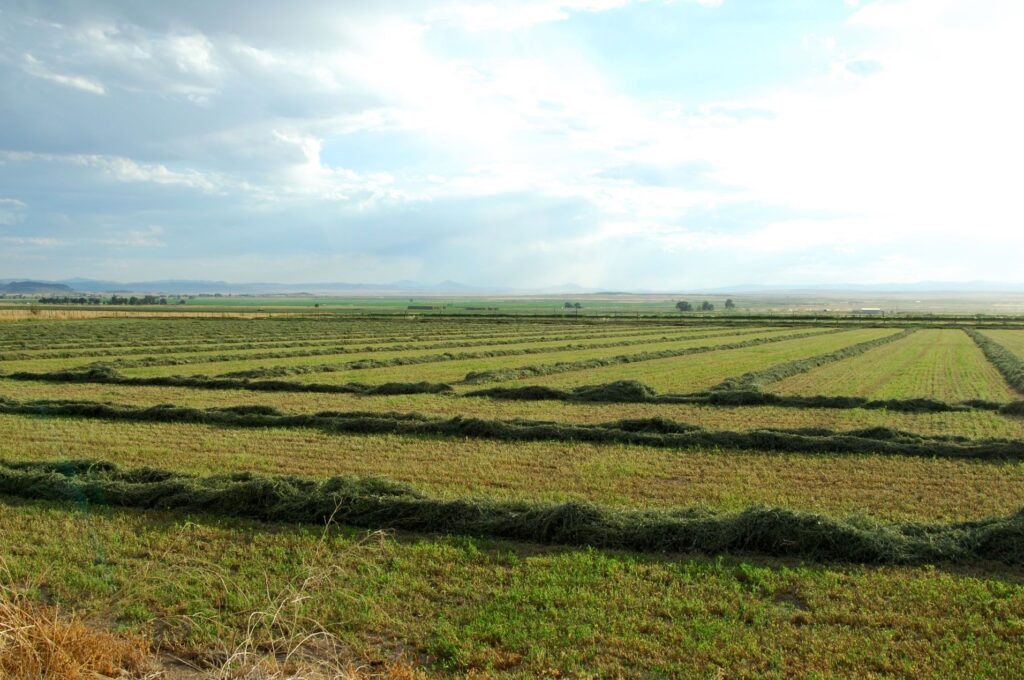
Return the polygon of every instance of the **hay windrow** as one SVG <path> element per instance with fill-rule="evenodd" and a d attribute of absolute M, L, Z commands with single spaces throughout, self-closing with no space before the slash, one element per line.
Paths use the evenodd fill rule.
<path fill-rule="evenodd" d="M 314 428 L 330 434 L 357 435 L 385 434 L 488 439 L 504 441 L 549 441 L 639 445 L 669 449 L 714 448 L 814 454 L 875 454 L 991 460 L 1013 460 L 1024 458 L 1024 441 L 1008 439 L 973 439 L 949 436 L 924 436 L 888 428 L 842 431 L 823 429 L 757 429 L 746 431 L 717 431 L 665 418 L 630 419 L 591 424 L 522 420 L 489 420 L 459 416 L 448 418 L 433 417 L 415 413 L 357 412 L 284 413 L 270 406 L 249 406 L 203 409 L 166 404 L 143 408 L 88 401 L 16 401 L 0 398 L 0 413 L 35 416 L 88 418 L 121 421 L 188 423 L 245 428 Z"/>
<path fill-rule="evenodd" d="M 753 507 L 737 513 L 715 514 L 698 508 L 669 511 L 623 511 L 584 503 L 549 504 L 471 499 L 445 500 L 428 497 L 408 486 L 377 479 L 338 477 L 316 480 L 288 476 L 276 477 L 242 473 L 201 477 L 147 468 L 124 470 L 108 463 L 89 461 L 58 461 L 37 463 L 0 462 L 0 493 L 24 498 L 149 509 L 208 513 L 272 521 L 321 524 L 330 518 L 342 524 L 378 529 L 382 528 L 651 552 L 753 553 L 765 555 L 876 564 L 995 561 L 1013 565 L 1024 564 L 1024 510 L 1006 517 L 952 524 L 886 523 L 860 517 L 843 519 L 777 508 Z"/>
<path fill-rule="evenodd" d="M 537 385 L 514 387 L 496 387 L 466 392 L 463 396 L 526 401 L 553 400 L 570 402 L 649 403 L 663 404 L 682 403 L 729 407 L 754 406 L 773 406 L 777 407 L 886 410 L 909 413 L 959 412 L 974 410 L 985 410 L 1013 413 L 1017 405 L 981 400 L 972 400 L 956 403 L 924 398 L 875 400 L 863 397 L 818 395 L 814 396 L 784 395 L 756 390 L 724 390 L 687 394 L 659 393 L 652 388 L 636 381 L 618 381 L 613 383 L 582 386 L 569 390 Z"/>
<path fill-rule="evenodd" d="M 465 392 L 462 396 L 517 401 L 561 401 L 573 403 L 608 403 L 699 404 L 724 407 L 765 406 L 801 408 L 886 410 L 907 413 L 963 412 L 973 410 L 997 411 L 1005 415 L 1024 415 L 1024 402 L 1001 403 L 977 399 L 954 403 L 925 398 L 879 400 L 853 396 L 801 395 L 784 395 L 756 390 L 725 390 L 688 394 L 660 393 L 644 383 L 633 380 L 622 380 L 614 382 L 564 389 L 539 385 L 487 388 Z M 211 390 L 238 390 L 268 392 L 343 394 L 374 396 L 453 393 L 453 386 L 446 383 L 421 382 L 369 384 L 355 382 L 340 384 L 214 377 L 202 375 L 167 376 L 127 376 L 109 367 L 90 367 L 65 371 L 43 372 L 18 372 L 0 376 L 8 380 L 67 383 L 162 387 L 178 387 Z"/>

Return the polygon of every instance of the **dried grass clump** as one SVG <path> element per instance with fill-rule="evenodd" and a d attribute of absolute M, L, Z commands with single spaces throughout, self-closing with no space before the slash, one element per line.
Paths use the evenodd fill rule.
<path fill-rule="evenodd" d="M 36 601 L 7 585 L 0 585 L 0 676 L 6 680 L 37 680 L 48 678 L 67 680 L 95 680 L 100 677 L 117 678 L 121 677 L 134 678 L 146 677 L 150 666 L 149 644 L 144 637 L 135 635 L 119 635 L 88 626 L 75 615 L 66 615 L 56 607 Z"/>
<path fill-rule="evenodd" d="M 307 555 L 294 576 L 277 588 L 271 588 L 272 577 L 265 575 L 266 588 L 253 588 L 250 580 L 240 581 L 218 564 L 198 558 L 188 567 L 194 572 L 208 575 L 211 584 L 217 584 L 210 596 L 242 604 L 237 612 L 245 625 L 236 625 L 217 618 L 184 615 L 166 622 L 172 630 L 179 627 L 187 630 L 197 625 L 216 632 L 216 644 L 197 650 L 186 650 L 186 655 L 196 659 L 193 666 L 197 678 L 219 680 L 418 680 L 427 677 L 405 658 L 397 657 L 386 660 L 363 658 L 310 613 L 309 602 L 337 588 L 338 575 L 346 561 L 360 558 L 366 552 L 375 553 L 388 547 L 388 533 L 376 531 L 340 550 L 326 540 L 335 523 L 333 515 L 327 518 L 323 533 L 311 553 Z"/>

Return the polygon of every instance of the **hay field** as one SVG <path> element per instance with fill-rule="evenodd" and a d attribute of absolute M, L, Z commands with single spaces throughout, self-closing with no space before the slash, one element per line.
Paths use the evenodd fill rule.
<path fill-rule="evenodd" d="M 1021 677 L 1024 671 L 1024 396 L 1012 386 L 1023 361 L 1018 330 L 963 330 L 950 322 L 902 327 L 846 322 L 802 323 L 799 327 L 693 319 L 280 316 L 269 318 L 30 318 L 0 325 L 0 610 L 74 613 L 74 619 L 163 659 L 184 659 L 195 677 L 229 666 L 235 650 L 272 665 L 296 652 L 296 667 L 341 669 L 352 677 Z"/>

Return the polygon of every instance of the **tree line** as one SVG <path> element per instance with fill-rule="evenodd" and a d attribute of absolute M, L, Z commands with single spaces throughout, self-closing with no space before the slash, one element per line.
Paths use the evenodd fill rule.
<path fill-rule="evenodd" d="M 113 295 L 108 299 L 96 296 L 58 296 L 40 297 L 36 300 L 41 304 L 45 304 L 110 305 L 165 305 L 170 304 L 167 297 L 154 295 L 134 296 L 125 296 Z M 185 304 L 185 298 L 176 300 L 176 304 Z"/>
<path fill-rule="evenodd" d="M 681 312 L 690 312 L 695 311 L 710 312 L 715 310 L 715 305 L 707 301 L 700 302 L 699 306 L 687 301 L 680 301 L 676 303 L 676 309 Z M 727 299 L 724 304 L 724 308 L 727 310 L 735 309 L 736 305 L 732 299 Z"/>

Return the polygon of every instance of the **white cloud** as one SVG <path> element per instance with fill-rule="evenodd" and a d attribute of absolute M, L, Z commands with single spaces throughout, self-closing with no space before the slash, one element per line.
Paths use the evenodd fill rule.
<path fill-rule="evenodd" d="M 52 70 L 30 54 L 24 53 L 22 67 L 25 72 L 33 76 L 65 86 L 99 95 L 106 95 L 106 89 L 103 84 L 95 80 L 81 76 L 59 73 Z"/>
<path fill-rule="evenodd" d="M 712 163 L 717 180 L 744 188 L 738 198 L 780 205 L 799 211 L 846 216 L 838 222 L 827 216 L 806 224 L 801 237 L 786 241 L 819 243 L 857 241 L 868 244 L 885 235 L 911 242 L 916 239 L 940 239 L 951 242 L 981 239 L 1019 241 L 1024 216 L 1015 185 L 1020 158 L 1024 155 L 1024 99 L 1016 86 L 1018 63 L 1024 63 L 1024 49 L 1017 38 L 1024 25 L 1024 6 L 992 2 L 971 3 L 971 11 L 987 16 L 987 21 L 961 21 L 964 8 L 961 3 L 911 0 L 868 4 L 854 14 L 850 25 L 874 30 L 869 57 L 883 68 L 865 79 L 840 68 L 822 78 L 747 103 L 751 106 L 772 111 L 773 116 L 728 126 L 696 120 L 693 127 L 660 128 L 658 142 L 637 155 L 665 161 L 679 151 Z M 760 240 L 745 238 L 734 246 L 758 248 Z M 877 34 L 878 26 L 893 34 Z"/>
<path fill-rule="evenodd" d="M 575 13 L 597 13 L 621 8 L 633 2 L 647 0 L 499 0 L 490 2 L 459 2 L 443 5 L 427 13 L 427 21 L 445 24 L 453 24 L 470 31 L 501 30 L 507 31 L 527 28 L 540 24 L 567 20 Z M 722 4 L 723 0 L 686 0 L 701 5 L 714 7 Z"/>
<path fill-rule="evenodd" d="M 174 171 L 161 164 L 141 163 L 125 157 L 94 154 L 57 154 L 0 150 L 0 163 L 55 163 L 96 169 L 103 175 L 124 182 L 144 182 L 162 185 L 180 186 L 201 190 L 205 192 L 215 192 L 223 188 L 225 180 L 213 174 L 194 170 Z"/>
<path fill-rule="evenodd" d="M 23 212 L 27 206 L 25 203 L 17 199 L 9 198 L 0 198 L 0 226 L 10 226 L 22 220 Z"/>
<path fill-rule="evenodd" d="M 0 241 L 11 245 L 20 246 L 26 246 L 48 248 L 59 247 L 68 245 L 70 241 L 49 237 L 34 237 L 12 236 L 2 236 Z"/>
<path fill-rule="evenodd" d="M 131 229 L 98 239 L 94 239 L 95 242 L 106 246 L 137 248 L 163 247 L 167 244 L 161 239 L 165 229 L 159 226 L 153 225 L 143 229 Z"/>
<path fill-rule="evenodd" d="M 39 152 L 0 152 L 0 163 L 52 163 L 85 170 L 65 173 L 76 189 L 93 180 L 102 192 L 119 183 L 148 184 L 147 197 L 183 188 L 223 200 L 225 224 L 280 213 L 317 224 L 322 240 L 348 249 L 354 230 L 346 220 L 408 209 L 410 239 L 443 221 L 447 247 L 461 248 L 489 227 L 470 213 L 443 214 L 440 207 L 457 202 L 500 205 L 502 214 L 551 210 L 550 233 L 513 252 L 586 252 L 571 274 L 594 282 L 603 271 L 648 271 L 661 253 L 699 252 L 703 261 L 758 260 L 798 276 L 828 276 L 829 261 L 846 277 L 861 265 L 864 277 L 898 277 L 909 271 L 967 275 L 945 260 L 970 245 L 995 253 L 1024 244 L 1024 214 L 1016 199 L 1024 110 L 1016 85 L 1024 5 L 993 0 L 847 0 L 848 24 L 818 26 L 792 46 L 799 57 L 830 68 L 814 78 L 723 101 L 702 100 L 695 94 L 643 96 L 643 87 L 625 86 L 619 73 L 576 34 L 557 25 L 587 12 L 634 11 L 629 0 L 501 0 L 494 2 L 412 3 L 369 11 L 324 3 L 317 11 L 316 41 L 305 45 L 301 32 L 277 36 L 271 23 L 296 20 L 284 11 L 262 21 L 212 21 L 215 11 L 168 22 L 106 18 L 37 27 L 39 40 L 8 51 L 8 62 L 34 76 L 108 97 L 89 100 L 125 129 L 73 120 L 85 133 L 54 142 L 59 125 L 33 127 L 35 143 L 6 144 Z M 166 233 L 119 231 L 124 243 L 176 246 L 170 221 Z M 0 224 L 23 214 L 0 203 Z M 917 254 L 917 243 L 943 247 L 944 253 Z M 144 122 L 129 120 L 122 111 L 145 111 Z M 671 266 L 663 271 L 668 286 L 681 275 Z M 188 207 L 174 201 L 167 210 L 186 212 Z M 709 51 L 708 73 L 720 68 Z M 871 266 L 850 263 L 866 253 Z M 514 36 L 474 33 L 518 30 Z M 505 207 L 509 195 L 522 206 Z"/>

